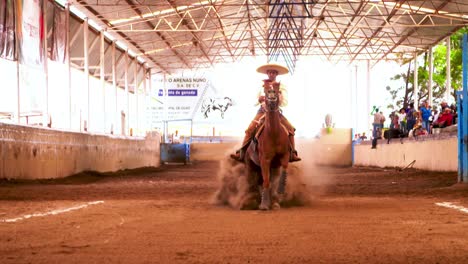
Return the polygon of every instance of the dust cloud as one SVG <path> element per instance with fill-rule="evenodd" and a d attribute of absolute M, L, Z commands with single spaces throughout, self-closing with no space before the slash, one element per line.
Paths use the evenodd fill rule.
<path fill-rule="evenodd" d="M 332 177 L 323 167 L 316 166 L 314 160 L 321 153 L 316 153 L 313 148 L 306 148 L 298 145 L 299 154 L 303 161 L 293 163 L 289 163 L 286 193 L 279 198 L 281 207 L 289 207 L 310 205 L 315 199 L 327 192 L 327 187 L 333 182 Z M 219 170 L 217 174 L 218 180 L 218 188 L 213 197 L 212 202 L 215 204 L 229 206 L 236 209 L 257 209 L 260 202 L 260 194 L 261 186 L 255 183 L 252 183 L 252 179 L 248 179 L 247 175 L 247 171 L 244 164 L 233 160 L 226 153 L 220 161 Z M 272 190 L 276 190 L 278 184 L 279 172 L 272 176 Z M 234 153 L 233 149 L 228 153 Z"/>

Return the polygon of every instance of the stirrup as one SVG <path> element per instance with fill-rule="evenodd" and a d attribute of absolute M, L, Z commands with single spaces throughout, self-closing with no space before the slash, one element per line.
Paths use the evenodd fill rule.
<path fill-rule="evenodd" d="M 243 152 L 242 149 L 241 150 L 237 150 L 235 154 L 230 154 L 230 157 L 235 160 L 241 162 L 242 162 L 244 157 L 242 156 L 244 156 L 242 152 Z"/>
<path fill-rule="evenodd" d="M 298 158 L 298 154 L 296 150 L 292 150 L 294 151 L 291 151 L 290 155 L 290 159 L 289 162 L 295 162 L 303 160 L 299 157 Z"/>

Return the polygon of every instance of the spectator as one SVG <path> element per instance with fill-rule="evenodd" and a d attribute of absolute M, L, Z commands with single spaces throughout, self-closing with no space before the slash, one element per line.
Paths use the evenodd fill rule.
<path fill-rule="evenodd" d="M 421 107 L 420 106 L 421 122 L 422 126 L 425 130 L 429 132 L 430 131 L 429 120 L 430 116 L 431 118 L 431 109 L 427 101 L 424 101 Z"/>
<path fill-rule="evenodd" d="M 361 138 L 362 141 L 367 140 L 367 137 L 364 131 L 363 133 L 360 138 Z"/>
<path fill-rule="evenodd" d="M 391 123 L 390 125 L 390 129 L 400 129 L 399 120 L 398 116 L 396 112 L 397 111 L 391 111 L 393 112 L 389 115 Z"/>
<path fill-rule="evenodd" d="M 453 125 L 452 124 L 453 118 L 451 111 L 452 110 L 448 107 L 445 107 L 443 113 L 440 114 L 436 121 L 434 121 L 433 126 L 435 128 L 442 128 Z"/>
<path fill-rule="evenodd" d="M 402 133 L 406 133 L 406 113 L 404 108 L 401 108 L 399 112 L 398 114 L 397 112 L 398 121 L 400 126 L 399 126 Z"/>
<path fill-rule="evenodd" d="M 409 108 L 406 114 L 407 127 L 407 131 L 408 131 L 412 130 L 416 122 L 415 116 L 414 113 L 415 113 L 414 104 L 412 101 L 409 105 Z"/>
<path fill-rule="evenodd" d="M 179 133 L 178 135 L 178 130 L 176 130 L 174 134 L 172 136 L 172 142 L 173 144 L 177 144 L 181 143 Z"/>
<path fill-rule="evenodd" d="M 433 109 L 433 114 L 432 119 L 433 123 L 438 119 L 439 115 L 439 112 L 436 108 L 434 111 Z"/>
<path fill-rule="evenodd" d="M 381 138 L 381 132 L 383 128 L 383 125 L 385 121 L 385 118 L 381 111 L 380 113 L 378 108 L 377 108 L 374 115 L 373 130 L 373 138 Z"/>
<path fill-rule="evenodd" d="M 353 140 L 356 144 L 360 144 L 362 140 L 361 139 L 360 134 L 355 134 L 354 140 Z"/>
<path fill-rule="evenodd" d="M 455 104 L 451 104 L 450 107 L 450 108 L 452 111 L 453 121 L 452 119 L 452 124 L 457 124 L 458 113 L 457 112 L 457 108 Z"/>
<path fill-rule="evenodd" d="M 440 113 L 443 113 L 445 108 L 448 107 L 448 103 L 446 101 L 442 101 L 440 107 L 441 105 L 441 109 Z"/>

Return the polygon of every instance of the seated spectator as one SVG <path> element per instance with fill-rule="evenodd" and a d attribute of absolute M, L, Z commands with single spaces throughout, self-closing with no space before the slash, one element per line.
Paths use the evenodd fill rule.
<path fill-rule="evenodd" d="M 452 110 L 448 107 L 446 107 L 442 113 L 439 116 L 436 121 L 433 122 L 433 127 L 436 128 L 442 128 L 453 125 L 452 124 L 453 118 L 451 111 Z"/>
<path fill-rule="evenodd" d="M 353 141 L 357 144 L 361 143 L 362 139 L 361 141 L 360 134 L 355 134 L 354 140 Z"/>
<path fill-rule="evenodd" d="M 452 124 L 457 124 L 458 115 L 457 110 L 457 108 L 455 104 L 451 104 L 450 107 L 450 108 L 452 111 L 453 121 L 452 119 Z"/>
<path fill-rule="evenodd" d="M 367 140 L 367 137 L 364 131 L 363 133 L 360 138 L 361 138 L 362 141 Z"/>
<path fill-rule="evenodd" d="M 443 112 L 446 107 L 448 107 L 448 103 L 446 101 L 442 101 L 440 105 L 441 110 L 441 114 Z"/>

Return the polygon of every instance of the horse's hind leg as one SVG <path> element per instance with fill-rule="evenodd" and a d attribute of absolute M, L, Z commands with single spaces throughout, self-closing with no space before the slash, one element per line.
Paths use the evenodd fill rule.
<path fill-rule="evenodd" d="M 281 173 L 278 186 L 278 190 L 277 190 L 279 194 L 284 194 L 286 189 L 287 177 L 287 170 L 282 169 Z"/>
<path fill-rule="evenodd" d="M 277 192 L 280 194 L 284 194 L 286 189 L 287 179 L 287 172 L 288 164 L 289 160 L 287 161 L 282 160 L 282 165 L 281 174 L 279 179 L 278 188 Z"/>
<path fill-rule="evenodd" d="M 280 197 L 279 197 L 275 187 L 277 187 L 279 179 L 280 171 L 281 173 L 281 168 L 272 168 L 271 171 L 271 181 L 273 184 L 271 190 L 271 194 L 272 206 L 271 206 L 273 210 L 277 210 L 281 208 L 280 203 Z"/>
<path fill-rule="evenodd" d="M 269 210 L 271 205 L 271 190 L 272 189 L 263 187 L 262 189 L 261 198 L 261 203 L 259 207 L 260 210 Z"/>

